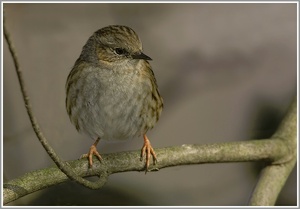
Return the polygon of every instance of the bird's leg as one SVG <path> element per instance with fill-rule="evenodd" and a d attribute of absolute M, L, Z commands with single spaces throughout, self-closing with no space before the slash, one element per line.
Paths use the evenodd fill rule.
<path fill-rule="evenodd" d="M 154 165 L 157 161 L 156 155 L 153 148 L 152 147 L 149 140 L 146 135 L 146 134 L 143 135 L 144 139 L 144 144 L 141 150 L 141 158 L 140 158 L 142 162 L 144 156 L 146 155 L 145 172 L 147 172 L 150 164 L 150 155 L 152 155 L 153 159 L 153 161 Z"/>
<path fill-rule="evenodd" d="M 101 163 L 102 159 L 101 155 L 98 152 L 96 147 L 98 143 L 100 140 L 100 138 L 97 138 L 96 140 L 91 146 L 88 153 L 83 155 L 81 158 L 83 158 L 87 157 L 89 161 L 89 166 L 92 167 L 93 163 L 93 155 L 95 155 Z"/>

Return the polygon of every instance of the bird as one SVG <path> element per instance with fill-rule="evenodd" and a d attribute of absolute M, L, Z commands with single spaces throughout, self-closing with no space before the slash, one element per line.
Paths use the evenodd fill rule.
<path fill-rule="evenodd" d="M 148 130 L 152 129 L 159 119 L 163 108 L 163 99 L 159 92 L 157 82 L 154 73 L 150 64 L 151 58 L 143 53 L 142 44 L 141 40 L 135 31 L 130 27 L 122 25 L 109 25 L 96 31 L 89 37 L 68 76 L 65 87 L 66 91 L 66 109 L 71 122 L 76 128 L 78 132 L 88 135 L 91 139 L 95 140 L 84 157 L 88 158 L 89 167 L 93 167 L 93 156 L 95 155 L 101 163 L 102 158 L 97 149 L 97 145 L 100 140 L 125 140 L 138 136 L 143 138 L 143 143 L 140 156 L 141 162 L 145 157 L 145 164 L 143 168 L 147 172 L 149 168 L 151 155 L 155 165 L 157 161 L 157 156 L 146 134 Z"/>

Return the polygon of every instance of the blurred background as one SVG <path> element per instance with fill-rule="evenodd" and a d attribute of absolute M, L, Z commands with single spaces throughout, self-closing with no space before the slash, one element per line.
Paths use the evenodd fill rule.
<path fill-rule="evenodd" d="M 188 144 L 202 144 L 267 138 L 273 134 L 286 112 L 292 100 L 297 95 L 297 3 L 213 3 L 173 4 L 159 3 L 87 3 L 73 4 L 48 3 L 12 4 L 4 3 L 4 9 L 6 14 L 7 26 L 15 46 L 34 112 L 42 130 L 52 146 L 64 160 L 73 160 L 86 153 L 93 141 L 85 136 L 78 133 L 70 122 L 65 109 L 65 81 L 84 44 L 94 31 L 111 24 L 120 24 L 129 26 L 135 30 L 143 42 L 144 52 L 152 58 L 151 62 L 165 105 L 160 121 L 148 134 L 154 148 L 158 148 Z M 246 205 L 257 180 L 261 163 L 225 163 L 195 165 L 167 168 L 146 175 L 142 172 L 130 172 L 111 175 L 106 185 L 100 190 L 90 190 L 71 182 L 67 182 L 29 195 L 8 205 L 102 205 L 225 206 Z M 16 178 L 27 172 L 47 167 L 53 164 L 33 132 L 22 99 L 17 78 L 8 49 L 7 44 L 3 41 L 4 62 L 3 67 L 3 170 L 4 182 Z M 102 140 L 98 146 L 99 153 L 108 153 L 140 149 L 143 143 L 142 138 L 137 138 L 126 142 L 110 143 Z M 280 195 L 276 205 L 297 205 L 297 176 L 295 168 Z"/>

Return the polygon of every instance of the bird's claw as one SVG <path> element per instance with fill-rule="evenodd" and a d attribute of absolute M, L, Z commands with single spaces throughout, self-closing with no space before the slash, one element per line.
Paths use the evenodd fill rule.
<path fill-rule="evenodd" d="M 149 139 L 148 139 L 145 134 L 144 137 L 144 144 L 141 150 L 141 155 L 140 159 L 142 162 L 145 155 L 146 157 L 145 168 L 145 172 L 146 174 L 149 170 L 150 161 L 150 157 L 152 154 L 153 162 L 154 166 L 157 162 L 157 159 L 156 154 L 150 143 Z"/>
<path fill-rule="evenodd" d="M 93 155 L 95 155 L 98 159 L 101 163 L 102 162 L 102 158 L 98 151 L 97 150 L 96 146 L 94 145 L 93 144 L 90 148 L 89 152 L 87 154 L 83 154 L 80 158 L 88 158 L 89 163 L 89 167 L 91 168 L 93 164 Z"/>

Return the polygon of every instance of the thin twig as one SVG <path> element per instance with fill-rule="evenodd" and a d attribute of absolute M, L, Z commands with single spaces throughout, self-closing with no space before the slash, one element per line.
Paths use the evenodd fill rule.
<path fill-rule="evenodd" d="M 5 15 L 3 17 L 3 21 L 4 35 L 8 45 L 11 54 L 13 59 L 13 61 L 18 78 L 23 98 L 27 112 L 31 122 L 31 124 L 36 135 L 40 142 L 51 158 L 62 172 L 66 174 L 69 178 L 89 188 L 93 189 L 97 189 L 102 187 L 105 182 L 106 176 L 99 176 L 99 180 L 95 182 L 92 182 L 82 178 L 75 173 L 68 164 L 61 160 L 59 156 L 55 152 L 48 142 L 46 138 L 42 132 L 33 113 L 32 109 L 27 92 L 26 91 L 24 80 L 19 65 L 18 59 L 8 31 L 6 26 Z"/>

